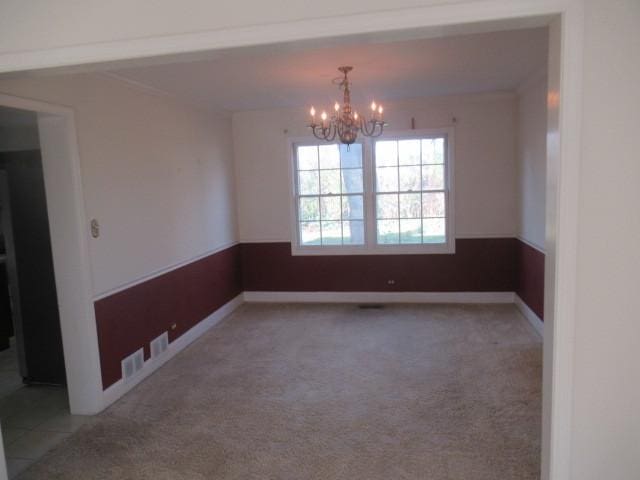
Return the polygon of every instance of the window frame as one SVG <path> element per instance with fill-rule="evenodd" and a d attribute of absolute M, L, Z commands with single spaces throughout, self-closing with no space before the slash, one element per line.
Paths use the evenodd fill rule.
<path fill-rule="evenodd" d="M 447 127 L 402 131 L 392 131 L 375 138 L 361 138 L 356 142 L 362 144 L 363 156 L 362 161 L 363 175 L 364 245 L 302 245 L 300 241 L 299 218 L 299 196 L 297 182 L 296 147 L 328 144 L 311 136 L 299 137 L 288 137 L 286 142 L 288 151 L 290 196 L 289 194 L 292 256 L 317 255 L 375 255 L 416 254 L 455 254 L 455 194 L 454 167 L 455 147 L 454 126 Z M 432 138 L 445 137 L 444 179 L 445 183 L 445 227 L 446 243 L 398 244 L 378 244 L 376 232 L 377 224 L 376 212 L 375 159 L 375 141 Z"/>

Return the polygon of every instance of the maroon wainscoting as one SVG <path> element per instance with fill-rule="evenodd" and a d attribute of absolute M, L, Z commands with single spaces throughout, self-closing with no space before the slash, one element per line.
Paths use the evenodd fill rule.
<path fill-rule="evenodd" d="M 361 255 L 339 256 L 292 256 L 290 243 L 252 243 L 242 244 L 242 269 L 244 291 L 420 291 L 428 292 L 433 291 L 447 292 L 456 291 L 514 291 L 517 273 L 515 260 L 516 256 L 517 240 L 513 238 L 486 238 L 482 239 L 457 239 L 455 254 L 422 255 Z M 388 280 L 395 280 L 394 284 L 389 285 Z"/>
<path fill-rule="evenodd" d="M 231 247 L 97 301 L 95 305 L 103 385 L 105 389 L 121 379 L 121 359 L 144 347 L 145 360 L 150 357 L 149 342 L 165 331 L 169 331 L 169 341 L 174 340 L 243 291 L 321 291 L 352 292 L 359 291 L 450 292 L 515 291 L 539 317 L 543 317 L 544 283 L 544 254 L 515 238 L 486 238 L 482 239 L 457 239 L 455 254 L 425 255 L 291 256 L 291 243 L 247 243 Z"/>
<path fill-rule="evenodd" d="M 544 282 L 545 260 L 545 254 L 520 240 L 517 240 L 516 261 L 518 274 L 515 291 L 522 300 L 543 320 L 544 311 Z"/>
<path fill-rule="evenodd" d="M 241 265 L 240 257 L 241 247 L 236 245 L 99 300 L 94 303 L 96 316 L 103 385 L 105 389 L 121 378 L 121 360 L 144 346 L 145 359 L 150 357 L 149 342 L 165 331 L 169 331 L 169 340 L 173 341 L 213 312 L 242 292 Z M 175 322 L 176 329 L 170 329 Z"/>

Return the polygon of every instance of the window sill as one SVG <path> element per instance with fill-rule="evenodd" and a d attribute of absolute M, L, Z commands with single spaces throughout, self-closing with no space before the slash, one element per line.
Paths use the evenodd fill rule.
<path fill-rule="evenodd" d="M 291 251 L 293 256 L 333 256 L 356 255 L 420 255 L 443 254 L 455 254 L 455 241 L 444 244 L 399 245 L 351 246 L 302 246 L 292 243 Z"/>

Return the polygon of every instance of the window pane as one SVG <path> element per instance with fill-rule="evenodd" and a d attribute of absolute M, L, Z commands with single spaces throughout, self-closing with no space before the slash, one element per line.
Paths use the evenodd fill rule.
<path fill-rule="evenodd" d="M 320 220 L 319 211 L 319 202 L 317 197 L 304 197 L 300 198 L 299 211 L 299 221 L 305 221 Z"/>
<path fill-rule="evenodd" d="M 420 193 L 410 193 L 408 194 L 400 194 L 399 199 L 400 209 L 399 207 L 400 218 L 421 218 L 421 197 Z"/>
<path fill-rule="evenodd" d="M 423 219 L 423 243 L 443 243 L 446 241 L 445 232 L 445 218 L 433 218 L 429 219 Z"/>
<path fill-rule="evenodd" d="M 320 171 L 320 181 L 321 179 L 320 192 L 322 194 L 340 194 L 340 170 L 334 169 L 336 170 L 324 170 Z"/>
<path fill-rule="evenodd" d="M 340 144 L 340 148 L 341 164 L 342 168 L 362 168 L 362 145 L 358 143 L 353 143 L 355 144 L 350 145 L 349 151 L 347 151 L 347 145 Z"/>
<path fill-rule="evenodd" d="M 319 146 L 319 169 L 336 169 L 340 168 L 340 156 L 338 146 L 339 145 L 334 144 L 330 145 L 323 145 Z"/>
<path fill-rule="evenodd" d="M 304 195 L 311 195 L 319 193 L 319 179 L 317 171 L 298 171 L 299 181 L 299 194 Z"/>
<path fill-rule="evenodd" d="M 404 244 L 408 243 L 417 244 L 422 243 L 422 227 L 420 219 L 400 219 L 400 242 Z"/>
<path fill-rule="evenodd" d="M 361 220 L 364 218 L 363 197 L 360 195 L 351 195 L 342 197 L 342 219 Z"/>
<path fill-rule="evenodd" d="M 419 191 L 421 188 L 421 166 L 404 166 L 399 168 L 399 191 Z"/>
<path fill-rule="evenodd" d="M 377 141 L 375 144 L 375 159 L 377 167 L 384 166 L 395 166 L 398 164 L 397 151 L 397 141 Z"/>
<path fill-rule="evenodd" d="M 380 195 L 377 195 L 377 218 L 398 218 L 398 198 L 397 194 L 384 194 Z"/>
<path fill-rule="evenodd" d="M 318 168 L 318 146 L 299 146 L 297 148 L 298 170 L 312 170 Z"/>
<path fill-rule="evenodd" d="M 441 138 L 429 139 L 422 139 L 422 164 L 444 164 L 444 138 L 440 137 Z"/>
<path fill-rule="evenodd" d="M 320 222 L 300 222 L 300 241 L 302 245 L 318 245 L 321 243 L 320 226 Z"/>
<path fill-rule="evenodd" d="M 420 140 L 416 139 L 412 139 L 410 140 L 402 140 L 398 142 L 398 146 L 399 162 L 400 165 L 420 165 Z"/>
<path fill-rule="evenodd" d="M 341 220 L 341 197 L 336 196 L 334 197 L 321 197 L 320 201 L 321 209 L 322 220 Z"/>
<path fill-rule="evenodd" d="M 398 167 L 383 167 L 376 169 L 376 188 L 378 192 L 397 191 L 398 189 Z"/>
<path fill-rule="evenodd" d="M 394 244 L 399 243 L 399 220 L 379 220 L 377 223 L 377 239 L 379 244 Z"/>
<path fill-rule="evenodd" d="M 445 217 L 445 196 L 444 192 L 436 192 L 434 193 L 424 193 L 422 197 L 422 201 L 423 217 Z"/>
<path fill-rule="evenodd" d="M 426 165 L 422 167 L 422 190 L 435 190 L 444 189 L 444 165 Z"/>
<path fill-rule="evenodd" d="M 442 138 L 438 138 L 434 140 L 434 163 L 438 163 L 440 164 L 444 163 L 444 139 Z"/>
<path fill-rule="evenodd" d="M 323 221 L 322 224 L 322 245 L 334 245 L 342 243 L 341 221 L 331 221 L 327 222 Z"/>
<path fill-rule="evenodd" d="M 343 244 L 360 245 L 364 244 L 364 221 L 343 221 Z"/>
<path fill-rule="evenodd" d="M 422 139 L 422 164 L 431 164 L 435 163 L 434 150 L 434 139 Z"/>
<path fill-rule="evenodd" d="M 359 193 L 363 192 L 363 173 L 362 169 L 350 169 L 346 170 L 342 170 L 342 193 Z"/>

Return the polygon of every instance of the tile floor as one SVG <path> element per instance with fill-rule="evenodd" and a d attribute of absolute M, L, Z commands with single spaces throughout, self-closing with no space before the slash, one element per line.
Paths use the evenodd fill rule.
<path fill-rule="evenodd" d="M 15 350 L 14 338 L 10 338 L 10 348 L 0 352 L 0 399 L 5 398 L 6 396 L 19 389 L 23 386 L 22 378 L 19 373 L 17 354 Z"/>
<path fill-rule="evenodd" d="M 93 417 L 78 416 L 69 414 L 68 399 L 66 389 L 60 387 L 42 386 L 24 386 L 18 371 L 16 355 L 14 348 L 0 352 L 0 419 L 9 479 L 15 478 L 18 474 L 83 425 Z"/>

